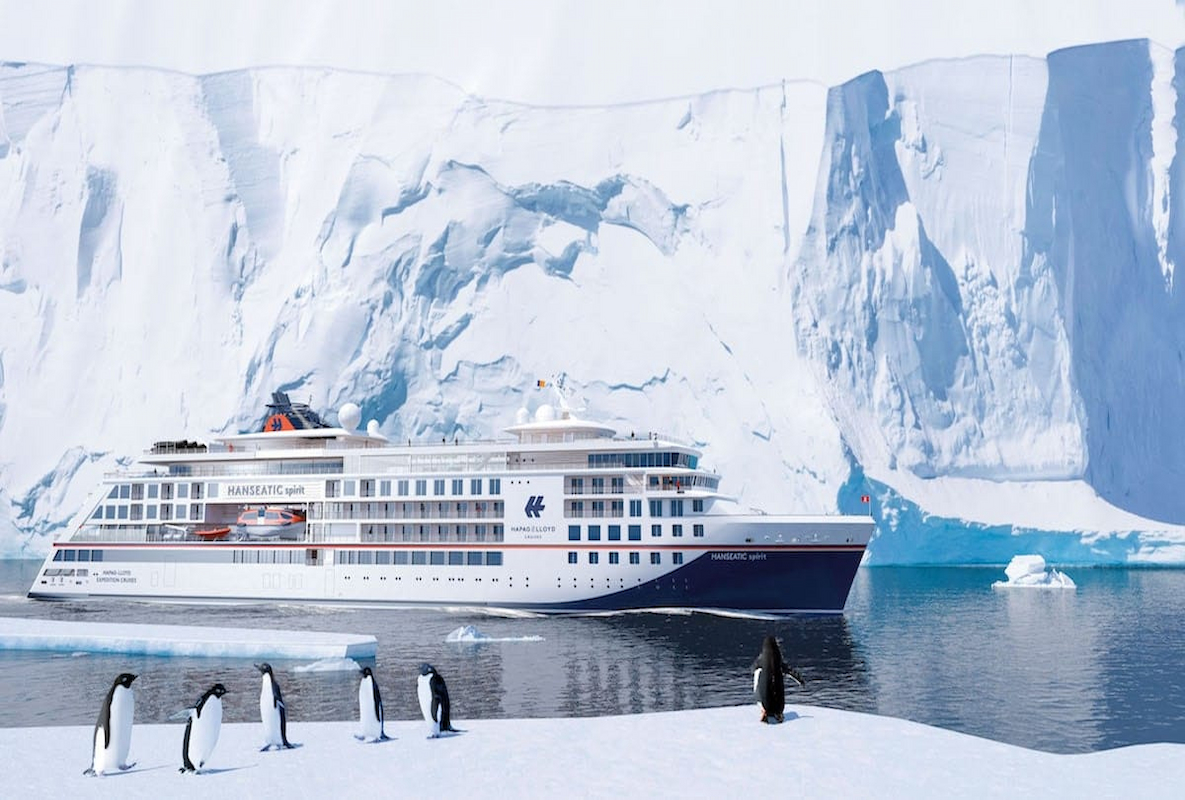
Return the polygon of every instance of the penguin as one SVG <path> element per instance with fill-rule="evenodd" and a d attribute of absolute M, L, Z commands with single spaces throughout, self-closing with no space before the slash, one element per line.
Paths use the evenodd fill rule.
<path fill-rule="evenodd" d="M 428 738 L 439 738 L 443 732 L 458 732 L 451 726 L 450 715 L 450 702 L 445 680 L 430 664 L 425 663 L 421 665 L 418 681 L 418 699 L 424 719 L 430 724 L 432 732 Z"/>
<path fill-rule="evenodd" d="M 122 672 L 114 681 L 102 703 L 94 731 L 91 766 L 83 774 L 101 776 L 109 772 L 128 769 L 135 764 L 127 763 L 134 712 L 134 693 L 131 686 L 137 675 Z"/>
<path fill-rule="evenodd" d="M 784 718 L 785 696 L 784 675 L 789 677 L 800 685 L 806 685 L 800 673 L 783 662 L 781 653 L 775 637 L 767 636 L 764 640 L 761 653 L 753 664 L 754 676 L 754 690 L 761 708 L 761 721 L 769 723 L 772 719 L 780 724 Z"/>
<path fill-rule="evenodd" d="M 271 666 L 267 662 L 255 665 L 262 675 L 259 705 L 264 734 L 264 745 L 261 752 L 271 749 L 272 747 L 290 749 L 294 747 L 286 738 L 286 709 L 279 684 L 276 680 Z"/>
<path fill-rule="evenodd" d="M 180 772 L 196 772 L 202 769 L 212 753 L 217 742 L 222 720 L 222 705 L 221 698 L 228 692 L 221 683 L 216 683 L 202 695 L 194 707 L 190 709 L 185 731 L 182 750 L 183 762 Z"/>
<path fill-rule="evenodd" d="M 387 740 L 388 738 L 384 731 L 384 716 L 382 702 L 379 687 L 370 667 L 363 667 L 358 692 L 360 723 L 360 733 L 354 737 L 361 741 L 374 742 Z"/>

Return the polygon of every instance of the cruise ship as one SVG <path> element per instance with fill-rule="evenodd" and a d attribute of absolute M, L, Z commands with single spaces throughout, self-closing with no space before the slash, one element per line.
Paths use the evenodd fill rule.
<path fill-rule="evenodd" d="M 720 492 L 720 476 L 702 465 L 698 448 L 655 432 L 619 434 L 609 427 L 575 417 L 563 400 L 519 412 L 503 441 L 392 442 L 380 435 L 375 422 L 359 432 L 358 407 L 348 403 L 338 413 L 339 426 L 329 426 L 316 411 L 276 391 L 259 431 L 202 441 L 157 441 L 132 469 L 109 474 L 61 539 L 55 541 L 28 594 L 35 599 L 126 598 L 194 602 L 296 602 L 525 610 L 559 614 L 662 607 L 781 613 L 841 613 L 875 523 L 869 516 L 733 513 L 736 503 Z"/>

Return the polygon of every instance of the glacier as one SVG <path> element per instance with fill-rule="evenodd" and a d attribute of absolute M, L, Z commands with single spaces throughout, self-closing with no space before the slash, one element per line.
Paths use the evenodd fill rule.
<path fill-rule="evenodd" d="M 1050 563 L 1185 565 L 1185 458 L 1175 446 L 1185 379 L 1185 321 L 1176 302 L 1175 263 L 1185 257 L 1185 140 L 1176 134 L 1185 109 L 1185 55 L 1141 39 L 1069 48 L 1044 57 L 977 56 L 864 74 L 834 88 L 803 81 L 610 106 L 534 106 L 473 96 L 438 78 L 287 67 L 199 75 L 140 68 L 0 63 L 0 556 L 37 556 L 83 506 L 104 472 L 130 463 L 154 439 L 206 437 L 253 428 L 274 388 L 326 410 L 354 400 L 391 440 L 494 437 L 534 395 L 535 378 L 562 372 L 586 414 L 624 431 L 658 429 L 695 442 L 741 504 L 779 512 L 861 511 L 867 493 L 878 522 L 867 563 L 1006 563 L 1016 553 L 1042 553 Z"/>

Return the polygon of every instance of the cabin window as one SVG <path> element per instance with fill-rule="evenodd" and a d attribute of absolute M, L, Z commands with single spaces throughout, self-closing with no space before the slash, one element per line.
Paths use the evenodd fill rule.
<path fill-rule="evenodd" d="M 448 565 L 453 566 L 460 566 L 464 565 L 464 553 L 461 551 L 448 551 Z"/>
<path fill-rule="evenodd" d="M 119 489 L 118 485 L 112 487 L 108 495 L 108 499 L 118 499 L 119 495 Z"/>
<path fill-rule="evenodd" d="M 210 499 L 214 499 L 218 498 L 218 483 L 209 483 L 207 486 L 207 497 Z"/>
<path fill-rule="evenodd" d="M 360 496 L 367 498 L 375 496 L 375 481 L 372 479 L 364 479 L 360 481 Z"/>
<path fill-rule="evenodd" d="M 146 519 L 153 520 L 157 519 L 157 505 L 148 505 L 146 509 Z"/>
<path fill-rule="evenodd" d="M 601 529 L 599 525 L 590 525 L 588 528 L 588 541 L 599 541 L 601 538 Z"/>
<path fill-rule="evenodd" d="M 203 483 L 192 483 L 190 489 L 190 498 L 196 500 L 202 499 L 203 495 Z"/>
<path fill-rule="evenodd" d="M 503 562 L 502 555 L 503 555 L 501 551 L 486 552 L 486 565 L 491 566 L 501 566 Z"/>
<path fill-rule="evenodd" d="M 470 494 L 476 496 L 482 495 L 482 479 L 478 478 L 479 479 L 471 479 L 470 484 Z"/>
<path fill-rule="evenodd" d="M 158 497 L 159 489 L 159 485 L 155 484 L 149 484 L 147 487 L 147 495 L 148 499 L 155 499 Z"/>
<path fill-rule="evenodd" d="M 391 480 L 383 480 L 379 482 L 379 492 L 380 496 L 385 497 L 391 496 Z"/>
<path fill-rule="evenodd" d="M 571 479 L 570 494 L 583 494 L 583 478 L 575 477 Z"/>
<path fill-rule="evenodd" d="M 398 496 L 408 496 L 409 490 L 409 480 L 399 480 L 397 483 L 397 492 Z"/>
<path fill-rule="evenodd" d="M 607 536 L 608 540 L 613 541 L 619 541 L 621 538 L 621 525 L 609 525 L 608 527 Z"/>
<path fill-rule="evenodd" d="M 662 517 L 662 500 L 649 500 L 649 509 L 651 517 Z"/>
<path fill-rule="evenodd" d="M 343 496 L 351 497 L 356 495 L 356 486 L 354 480 L 345 480 L 343 483 Z"/>
<path fill-rule="evenodd" d="M 491 478 L 489 481 L 489 495 L 500 495 L 500 479 L 496 478 Z"/>
<path fill-rule="evenodd" d="M 391 561 L 391 553 L 384 551 L 379 551 L 374 554 L 374 560 L 376 565 L 388 565 Z"/>
<path fill-rule="evenodd" d="M 619 500 L 614 500 L 610 502 L 610 517 L 619 518 L 623 516 L 623 501 Z"/>
<path fill-rule="evenodd" d="M 640 553 L 635 551 L 629 553 L 629 563 L 632 565 L 640 565 Z"/>
<path fill-rule="evenodd" d="M 670 516 L 675 517 L 682 517 L 684 514 L 684 510 L 683 499 L 670 500 Z"/>
<path fill-rule="evenodd" d="M 619 552 L 609 552 L 609 562 L 611 565 L 615 565 L 619 564 Z"/>
<path fill-rule="evenodd" d="M 693 513 L 703 513 L 704 509 L 704 499 L 692 499 L 692 509 Z"/>
<path fill-rule="evenodd" d="M 357 554 L 358 558 L 357 563 L 361 565 L 369 565 L 373 563 L 373 558 L 374 554 L 370 551 L 362 551 Z"/>
<path fill-rule="evenodd" d="M 128 507 L 123 505 L 118 507 L 118 519 L 123 520 L 128 519 Z"/>
<path fill-rule="evenodd" d="M 64 560 L 68 562 L 74 562 L 76 559 L 76 551 L 72 550 L 65 550 Z"/>
<path fill-rule="evenodd" d="M 444 565 L 445 557 L 445 553 L 442 551 L 431 551 L 429 554 L 429 564 L 436 566 L 440 566 Z"/>
<path fill-rule="evenodd" d="M 161 504 L 161 521 L 167 521 L 173 519 L 173 508 L 172 504 Z"/>
<path fill-rule="evenodd" d="M 673 524 L 671 533 L 672 537 L 683 537 L 683 526 L 680 524 Z"/>
<path fill-rule="evenodd" d="M 427 483 L 426 479 L 417 479 L 415 483 L 415 492 L 416 496 L 425 496 L 427 493 Z"/>
<path fill-rule="evenodd" d="M 682 564 L 684 559 L 683 558 L 683 553 L 677 552 L 672 554 L 672 562 L 677 565 Z"/>
<path fill-rule="evenodd" d="M 433 483 L 433 492 L 434 496 L 443 496 L 445 493 L 445 479 L 435 479 Z"/>
<path fill-rule="evenodd" d="M 650 557 L 650 564 L 655 565 L 661 564 L 661 552 L 651 552 Z"/>
<path fill-rule="evenodd" d="M 176 497 L 179 499 L 188 499 L 189 484 L 183 483 L 176 484 Z"/>
<path fill-rule="evenodd" d="M 393 565 L 408 565 L 409 556 L 408 552 L 403 550 L 398 550 L 393 553 Z"/>
<path fill-rule="evenodd" d="M 604 477 L 594 477 L 591 479 L 592 491 L 593 494 L 604 494 Z"/>
<path fill-rule="evenodd" d="M 480 551 L 466 551 L 466 562 L 468 566 L 479 566 L 483 564 L 483 553 Z"/>
<path fill-rule="evenodd" d="M 651 533 L 652 537 L 661 537 L 661 524 L 653 524 L 651 527 Z"/>
<path fill-rule="evenodd" d="M 412 551 L 412 565 L 425 565 L 427 562 L 427 551 Z"/>
<path fill-rule="evenodd" d="M 143 519 L 143 505 L 139 503 L 136 503 L 130 506 L 130 519 L 133 521 L 138 521 Z"/>
<path fill-rule="evenodd" d="M 591 515 L 595 518 L 601 518 L 605 516 L 604 509 L 604 501 L 598 500 L 592 502 Z"/>
<path fill-rule="evenodd" d="M 693 537 L 704 537 L 704 524 L 693 524 Z"/>
<path fill-rule="evenodd" d="M 611 478 L 611 492 L 614 494 L 621 494 L 623 491 L 623 478 L 619 476 Z"/>
<path fill-rule="evenodd" d="M 144 493 L 144 484 L 138 483 L 131 486 L 131 499 L 137 501 L 142 500 Z"/>
<path fill-rule="evenodd" d="M 174 495 L 173 488 L 173 484 L 169 483 L 161 484 L 161 494 L 160 496 L 162 500 L 172 500 Z"/>
<path fill-rule="evenodd" d="M 594 551 L 588 553 L 589 559 L 589 564 L 594 565 L 599 564 L 599 553 Z"/>
<path fill-rule="evenodd" d="M 628 538 L 632 541 L 641 541 L 641 525 L 628 525 Z"/>
<path fill-rule="evenodd" d="M 629 515 L 632 517 L 638 517 L 642 516 L 642 501 L 639 499 L 632 499 L 630 502 L 630 511 Z"/>
<path fill-rule="evenodd" d="M 483 524 L 478 524 L 474 526 L 475 540 L 478 541 L 485 541 L 487 530 L 487 526 Z"/>
<path fill-rule="evenodd" d="M 130 492 L 131 488 L 130 485 L 124 484 L 119 487 L 119 498 L 125 500 L 130 498 Z"/>
<path fill-rule="evenodd" d="M 579 541 L 581 537 L 581 529 L 579 525 L 569 525 L 568 532 L 568 539 L 571 541 Z"/>
<path fill-rule="evenodd" d="M 326 497 L 331 498 L 340 496 L 340 481 L 334 480 L 325 481 L 325 491 Z"/>
<path fill-rule="evenodd" d="M 568 554 L 568 564 L 578 564 L 578 556 L 577 552 L 569 551 Z"/>
<path fill-rule="evenodd" d="M 451 494 L 455 496 L 463 495 L 463 479 L 453 479 L 451 482 Z"/>
<path fill-rule="evenodd" d="M 92 519 L 101 520 L 103 517 L 104 510 L 103 506 L 97 506 L 94 511 Z"/>

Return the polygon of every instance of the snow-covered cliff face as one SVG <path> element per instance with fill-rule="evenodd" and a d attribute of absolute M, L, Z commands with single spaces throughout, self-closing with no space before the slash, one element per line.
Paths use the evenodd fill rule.
<path fill-rule="evenodd" d="M 277 68 L 199 77 L 147 70 L 4 65 L 0 81 L 0 553 L 37 553 L 81 505 L 103 472 L 158 439 L 251 429 L 275 387 L 326 410 L 355 399 L 392 439 L 495 436 L 533 395 L 534 378 L 563 371 L 592 416 L 627 430 L 659 429 L 700 442 L 730 492 L 767 511 L 857 511 L 859 495 L 872 485 L 882 519 L 873 561 L 989 560 L 1017 532 L 1060 532 L 1082 560 L 1184 560 L 1185 496 L 1176 491 L 1185 462 L 1174 446 L 1184 338 L 1172 273 L 1185 248 L 1175 77 L 1185 66 L 1147 42 L 1126 42 L 1060 52 L 1041 59 L 978 58 L 865 75 L 832 89 L 800 83 L 607 108 L 535 108 L 474 98 L 434 79 Z"/>

